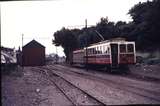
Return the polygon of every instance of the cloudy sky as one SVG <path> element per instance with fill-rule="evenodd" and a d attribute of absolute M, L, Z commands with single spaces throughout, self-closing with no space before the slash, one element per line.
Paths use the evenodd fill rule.
<path fill-rule="evenodd" d="M 47 54 L 56 52 L 55 47 L 52 43 L 53 36 L 54 32 L 61 29 L 63 27 L 70 28 L 74 28 L 70 26 L 74 26 L 83 25 L 85 24 L 85 19 L 87 19 L 88 23 L 88 25 L 96 25 L 97 22 L 99 22 L 100 18 L 108 16 L 109 21 L 113 21 L 116 22 L 121 20 L 122 21 L 131 21 L 131 18 L 127 14 L 130 8 L 134 6 L 135 3 L 136 5 L 139 1 L 143 2 L 148 0 L 50 0 L 48 1 L 22 1 L 2 2 L 0 3 L 1 7 L 1 45 L 7 47 L 13 48 L 14 46 L 17 50 L 20 45 L 21 48 L 22 42 L 22 34 L 24 34 L 24 45 L 26 44 L 33 39 L 35 39 L 46 47 L 46 52 Z M 58 53 L 61 57 L 62 56 L 64 55 L 62 47 L 58 47 Z M 74 27 L 77 28 L 79 27 Z"/>

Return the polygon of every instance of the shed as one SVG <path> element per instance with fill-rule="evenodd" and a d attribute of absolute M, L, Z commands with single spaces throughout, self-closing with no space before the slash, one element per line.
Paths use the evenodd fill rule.
<path fill-rule="evenodd" d="M 22 57 L 23 61 L 22 62 L 23 66 L 40 66 L 45 65 L 45 46 L 44 46 L 35 40 L 33 40 L 30 42 L 24 46 L 23 45 L 22 52 L 22 56 L 23 58 Z"/>

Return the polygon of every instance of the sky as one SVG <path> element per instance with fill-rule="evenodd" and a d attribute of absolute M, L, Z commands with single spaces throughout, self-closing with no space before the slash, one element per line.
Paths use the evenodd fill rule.
<path fill-rule="evenodd" d="M 4 2 L 0 2 L 1 10 L 1 45 L 5 47 L 16 48 L 17 50 L 19 46 L 22 47 L 22 34 L 24 35 L 23 38 L 23 45 L 27 44 L 29 42 L 34 39 L 46 47 L 46 54 L 55 53 L 56 53 L 56 48 L 52 43 L 52 39 L 54 39 L 53 35 L 56 31 L 61 29 L 63 27 L 71 29 L 72 28 L 80 28 L 79 25 L 85 25 L 85 19 L 87 19 L 87 24 L 90 25 L 95 25 L 99 22 L 101 17 L 108 17 L 109 21 L 117 22 L 118 21 L 125 21 L 127 22 L 132 21 L 131 17 L 127 14 L 129 10 L 132 7 L 136 4 L 140 2 L 144 2 L 148 0 L 50 0 L 48 1 L 18 1 Z M 63 56 L 64 56 L 63 49 L 62 47 L 57 47 L 58 55 Z"/>

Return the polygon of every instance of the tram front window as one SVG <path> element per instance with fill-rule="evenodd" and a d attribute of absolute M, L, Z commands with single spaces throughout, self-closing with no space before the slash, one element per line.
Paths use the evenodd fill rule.
<path fill-rule="evenodd" d="M 133 52 L 134 51 L 133 44 L 128 44 L 127 46 L 128 52 Z"/>
<path fill-rule="evenodd" d="M 120 44 L 120 53 L 125 53 L 126 51 L 126 45 L 124 44 Z"/>

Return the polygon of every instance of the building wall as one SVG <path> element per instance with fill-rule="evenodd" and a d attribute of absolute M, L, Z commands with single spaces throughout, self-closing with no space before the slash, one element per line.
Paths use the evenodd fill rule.
<path fill-rule="evenodd" d="M 45 65 L 45 48 L 23 48 L 23 58 L 22 62 L 23 66 L 34 66 Z"/>

